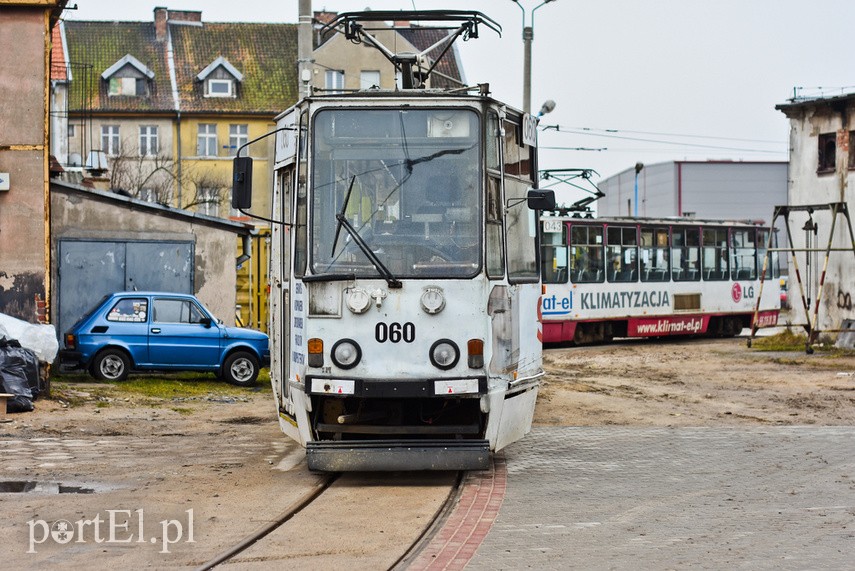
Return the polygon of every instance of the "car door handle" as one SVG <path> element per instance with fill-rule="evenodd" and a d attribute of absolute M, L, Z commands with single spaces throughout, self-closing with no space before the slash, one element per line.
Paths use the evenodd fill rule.
<path fill-rule="evenodd" d="M 161 329 L 159 328 L 152 328 L 150 333 L 157 334 L 161 332 Z"/>

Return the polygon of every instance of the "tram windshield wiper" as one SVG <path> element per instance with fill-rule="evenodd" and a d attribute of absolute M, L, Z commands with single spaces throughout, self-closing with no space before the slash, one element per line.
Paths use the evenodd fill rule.
<path fill-rule="evenodd" d="M 385 279 L 390 288 L 401 288 L 402 284 L 391 272 L 388 268 L 376 255 L 358 232 L 347 219 L 345 214 L 351 195 L 356 177 L 355 174 L 351 180 L 346 196 L 341 209 L 336 215 L 337 225 L 333 243 L 331 256 L 334 254 L 342 226 L 350 234 L 354 241 L 360 249 L 369 259 L 383 279 Z"/>

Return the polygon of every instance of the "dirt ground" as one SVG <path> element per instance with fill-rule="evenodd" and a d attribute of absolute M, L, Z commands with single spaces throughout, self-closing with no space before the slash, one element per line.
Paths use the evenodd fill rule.
<path fill-rule="evenodd" d="M 855 425 L 855 356 L 850 353 L 817 351 L 809 356 L 803 351 L 768 352 L 747 348 L 745 338 L 699 340 L 626 340 L 608 345 L 544 350 L 544 363 L 547 374 L 539 396 L 535 416 L 535 424 L 550 426 L 598 426 L 607 425 L 645 426 L 796 425 Z"/>
<path fill-rule="evenodd" d="M 813 425 L 855 425 L 855 351 L 817 351 L 809 356 L 803 351 L 765 351 L 747 347 L 745 338 L 723 339 L 621 340 L 606 345 L 544 349 L 545 379 L 541 388 L 534 420 L 536 425 L 553 426 L 705 426 L 751 424 Z M 77 433 L 111 436 L 150 436 L 153 425 L 160 434 L 206 434 L 214 424 L 222 427 L 275 422 L 274 407 L 267 380 L 250 389 L 225 386 L 215 394 L 198 394 L 173 398 L 145 396 L 86 382 L 87 376 L 71 382 L 60 378 L 52 399 L 38 399 L 35 412 L 9 415 L 15 422 L 4 426 L 6 435 L 56 437 Z M 147 422 L 127 422 L 131 419 L 143 419 Z"/>
<path fill-rule="evenodd" d="M 81 379 L 57 379 L 52 399 L 37 399 L 35 412 L 10 415 L 11 423 L 0 424 L 0 481 L 58 482 L 72 487 L 93 488 L 94 494 L 67 493 L 39 494 L 0 493 L 0 514 L 8 523 L 0 531 L 0 544 L 14 546 L 6 561 L 9 568 L 37 569 L 60 565 L 66 568 L 102 568 L 181 567 L 201 564 L 282 512 L 317 483 L 317 477 L 304 470 L 304 451 L 280 433 L 268 383 L 248 390 L 213 382 L 212 376 L 199 379 L 194 390 L 173 388 L 179 381 L 154 379 L 161 386 L 156 396 L 132 391 L 133 376 L 127 385 L 114 387 Z M 536 408 L 535 423 L 544 426 L 621 426 L 855 425 L 855 353 L 790 351 L 771 353 L 747 348 L 744 338 L 716 340 L 621 341 L 608 345 L 544 350 L 546 374 Z M 88 536 L 65 546 L 49 540 L 33 545 L 33 521 L 82 523 L 99 515 L 106 519 L 117 510 L 119 514 L 146 514 L 143 529 L 120 528 L 123 537 L 134 536 L 134 543 L 104 544 Z M 392 525 L 379 507 L 376 538 L 391 537 L 401 546 L 420 533 L 419 520 L 413 518 L 411 527 Z M 165 549 L 165 521 L 183 522 L 195 531 L 193 544 L 186 537 Z M 335 556 L 354 551 L 340 545 L 328 551 Z M 441 486 L 432 486 L 432 501 L 441 502 Z M 426 495 L 416 484 L 408 484 L 412 493 Z M 388 547 L 377 540 L 378 552 Z M 191 507 L 195 520 L 188 522 Z"/>

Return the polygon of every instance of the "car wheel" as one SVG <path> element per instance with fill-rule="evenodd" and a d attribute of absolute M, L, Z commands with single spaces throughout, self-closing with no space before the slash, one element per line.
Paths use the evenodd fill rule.
<path fill-rule="evenodd" d="M 95 378 L 106 381 L 123 381 L 127 378 L 130 367 L 130 361 L 127 355 L 123 351 L 116 349 L 105 349 L 98 353 L 93 361 L 91 371 Z"/>
<path fill-rule="evenodd" d="M 228 356 L 225 361 L 222 368 L 222 378 L 232 384 L 240 386 L 251 386 L 255 384 L 259 373 L 259 364 L 257 359 L 253 354 L 243 351 L 238 351 Z"/>

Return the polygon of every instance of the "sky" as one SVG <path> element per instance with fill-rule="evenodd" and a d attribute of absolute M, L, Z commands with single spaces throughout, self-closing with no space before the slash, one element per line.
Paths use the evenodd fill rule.
<path fill-rule="evenodd" d="M 494 97 L 520 109 L 523 99 L 523 22 L 533 26 L 531 107 L 535 113 L 548 98 L 556 102 L 554 111 L 540 119 L 540 169 L 592 168 L 594 182 L 642 164 L 680 160 L 787 161 L 789 122 L 775 107 L 795 96 L 833 95 L 855 90 L 855 67 L 852 63 L 851 27 L 855 17 L 855 2 L 848 0 L 556 0 L 544 4 L 541 0 L 340 0 L 313 0 L 313 9 L 333 11 L 466 9 L 480 11 L 502 26 L 502 37 L 483 27 L 479 38 L 457 43 L 468 84 L 489 83 Z M 297 22 L 298 0 L 168 0 L 121 2 L 114 0 L 76 0 L 77 10 L 65 10 L 64 19 L 152 21 L 155 5 L 177 10 L 202 10 L 202 21 Z M 587 195 L 566 185 L 555 186 L 558 203 L 568 203 Z"/>

